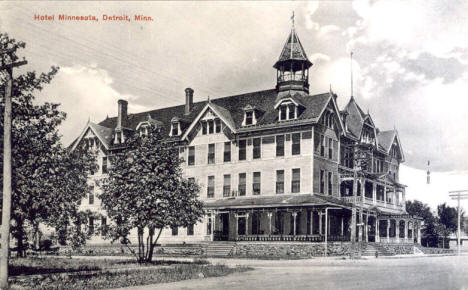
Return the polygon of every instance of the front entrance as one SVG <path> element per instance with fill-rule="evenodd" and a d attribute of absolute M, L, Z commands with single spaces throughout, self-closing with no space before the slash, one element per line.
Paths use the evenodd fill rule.
<path fill-rule="evenodd" d="M 229 213 L 222 213 L 220 214 L 219 215 L 219 230 L 215 231 L 214 240 L 219 241 L 228 241 L 229 239 Z"/>

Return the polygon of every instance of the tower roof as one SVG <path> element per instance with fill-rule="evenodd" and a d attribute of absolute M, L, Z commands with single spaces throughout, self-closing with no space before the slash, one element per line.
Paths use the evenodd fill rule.
<path fill-rule="evenodd" d="M 307 68 L 311 66 L 312 64 L 308 59 L 304 49 L 295 31 L 294 27 L 293 27 L 285 43 L 279 58 L 277 62 L 275 63 L 274 68 L 278 69 L 281 63 L 284 63 L 290 61 L 300 61 L 304 62 Z"/>

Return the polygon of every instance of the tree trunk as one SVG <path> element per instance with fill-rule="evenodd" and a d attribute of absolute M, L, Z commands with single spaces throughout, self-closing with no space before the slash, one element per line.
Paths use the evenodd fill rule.
<path fill-rule="evenodd" d="M 40 249 L 40 240 L 39 223 L 37 222 L 35 222 L 33 226 L 34 232 L 34 238 L 35 246 L 35 250 L 39 251 Z"/>
<path fill-rule="evenodd" d="M 138 244 L 139 242 L 138 251 L 138 263 L 140 263 L 140 264 L 145 261 L 145 257 L 144 246 L 145 248 L 143 236 L 144 231 L 143 228 L 138 228 Z"/>
<path fill-rule="evenodd" d="M 160 228 L 158 234 L 156 238 L 157 239 L 153 241 L 154 232 L 154 228 L 152 229 L 150 229 L 150 236 L 149 240 L 150 244 L 148 246 L 148 254 L 146 260 L 148 262 L 152 262 L 153 254 L 155 245 L 156 245 L 162 232 L 163 228 Z"/>

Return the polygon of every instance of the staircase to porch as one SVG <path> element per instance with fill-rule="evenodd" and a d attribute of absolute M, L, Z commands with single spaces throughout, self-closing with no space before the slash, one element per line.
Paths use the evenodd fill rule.
<path fill-rule="evenodd" d="M 206 255 L 209 256 L 228 256 L 232 255 L 233 247 L 234 249 L 235 243 L 233 242 L 210 242 L 212 243 L 208 243 L 206 250 Z"/>
<path fill-rule="evenodd" d="M 364 243 L 363 246 L 361 255 L 364 256 L 371 257 L 371 256 L 375 257 L 375 256 L 378 251 L 378 255 L 381 256 L 393 256 L 394 254 L 389 252 L 381 245 L 377 243 Z"/>

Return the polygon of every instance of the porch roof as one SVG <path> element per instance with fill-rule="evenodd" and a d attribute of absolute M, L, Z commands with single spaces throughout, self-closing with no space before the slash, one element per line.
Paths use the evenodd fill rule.
<path fill-rule="evenodd" d="M 241 209 L 250 208 L 264 208 L 287 207 L 319 206 L 336 206 L 346 208 L 348 208 L 352 205 L 335 197 L 310 194 L 297 194 L 293 195 L 284 195 L 264 196 L 238 197 L 228 198 L 211 201 L 204 201 L 204 207 L 208 209 L 226 209 L 243 208 Z"/>
<path fill-rule="evenodd" d="M 404 211 L 396 209 L 392 209 L 382 208 L 374 206 L 371 209 L 376 211 L 379 215 L 379 218 L 407 218 L 419 220 L 422 220 L 422 218 L 418 216 L 411 215 Z"/>

